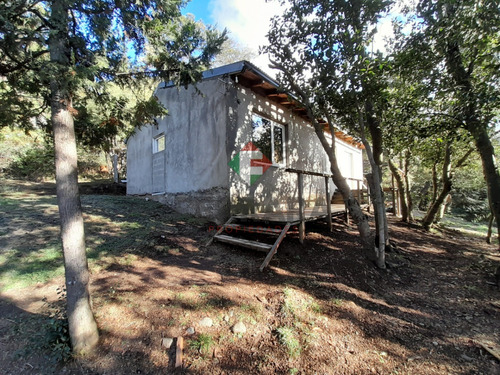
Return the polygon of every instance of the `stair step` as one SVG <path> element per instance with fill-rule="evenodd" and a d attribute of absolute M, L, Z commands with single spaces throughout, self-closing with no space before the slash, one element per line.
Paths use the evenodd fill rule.
<path fill-rule="evenodd" d="M 269 244 L 238 238 L 220 234 L 213 236 L 218 241 L 231 244 L 248 248 L 259 251 L 263 251 L 266 252 L 270 250 L 273 246 Z"/>
<path fill-rule="evenodd" d="M 240 233 L 263 234 L 279 235 L 282 231 L 282 229 L 277 229 L 260 225 L 250 225 L 232 224 L 228 224 L 224 226 L 224 229 L 230 229 L 235 231 L 235 233 L 242 232 Z M 225 231 L 229 233 L 231 232 L 227 231 Z"/>

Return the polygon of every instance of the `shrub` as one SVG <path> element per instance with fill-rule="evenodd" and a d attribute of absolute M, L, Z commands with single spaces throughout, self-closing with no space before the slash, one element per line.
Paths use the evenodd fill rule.
<path fill-rule="evenodd" d="M 17 155 L 7 168 L 6 173 L 9 177 L 35 181 L 42 180 L 46 178 L 53 178 L 55 169 L 54 164 L 54 151 L 53 147 L 47 144 L 42 145 L 35 145 L 28 149 L 17 154 Z"/>

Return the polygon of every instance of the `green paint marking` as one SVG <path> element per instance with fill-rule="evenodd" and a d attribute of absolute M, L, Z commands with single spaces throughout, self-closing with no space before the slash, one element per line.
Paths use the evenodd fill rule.
<path fill-rule="evenodd" d="M 228 164 L 238 175 L 240 172 L 240 155 L 239 152 Z"/>

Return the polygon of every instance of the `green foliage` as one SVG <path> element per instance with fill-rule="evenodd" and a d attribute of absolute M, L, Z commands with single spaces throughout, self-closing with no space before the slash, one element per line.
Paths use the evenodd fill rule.
<path fill-rule="evenodd" d="M 46 349 L 50 351 L 50 359 L 55 362 L 64 362 L 70 359 L 72 355 L 71 352 L 71 347 L 69 333 L 69 327 L 65 309 L 62 305 L 65 299 L 65 289 L 58 289 L 59 300 L 59 304 L 47 304 L 51 310 L 48 321 L 45 326 L 46 331 L 46 335 L 42 342 L 42 348 Z"/>
<path fill-rule="evenodd" d="M 280 343 L 286 347 L 288 354 L 291 358 L 295 358 L 300 356 L 302 348 L 301 347 L 300 342 L 294 329 L 290 327 L 279 327 L 277 331 L 279 338 Z"/>
<path fill-rule="evenodd" d="M 36 145 L 17 155 L 17 156 L 10 164 L 7 168 L 6 173 L 9 176 L 15 178 L 36 181 L 42 180 L 46 178 L 53 178 L 55 169 L 54 162 L 54 147 L 48 144 Z"/>
<path fill-rule="evenodd" d="M 47 319 L 41 328 L 32 340 L 32 345 L 38 349 L 46 353 L 45 356 L 47 360 L 55 365 L 59 363 L 68 361 L 72 356 L 68 321 L 64 307 L 64 301 L 66 297 L 66 293 L 65 288 L 57 288 L 58 302 L 48 302 L 45 297 L 43 300 L 48 309 L 49 314 Z"/>
<path fill-rule="evenodd" d="M 212 347 L 214 343 L 213 337 L 208 334 L 200 333 L 196 339 L 194 339 L 190 340 L 189 345 L 190 348 L 198 351 L 203 355 L 209 355 Z"/>
<path fill-rule="evenodd" d="M 11 178 L 20 179 L 31 181 L 38 181 L 54 179 L 54 173 L 55 169 L 54 160 L 54 148 L 52 144 L 46 143 L 41 144 L 32 144 L 32 146 L 20 152 L 12 158 L 5 170 L 6 175 Z M 100 154 L 95 152 L 88 152 L 84 150 L 79 150 L 80 159 L 78 163 L 78 168 L 81 176 L 86 177 L 102 176 L 99 171 L 100 165 L 105 163 Z"/>
<path fill-rule="evenodd" d="M 165 115 L 165 110 L 151 94 L 158 80 L 173 81 L 180 85 L 191 83 L 200 78 L 200 72 L 208 67 L 214 55 L 218 53 L 226 35 L 182 15 L 180 10 L 186 3 L 180 0 L 169 0 L 134 2 L 97 1 L 91 0 L 75 2 L 64 0 L 36 2 L 33 4 L 15 0 L 0 3 L 0 114 L 0 126 L 19 126 L 29 129 L 33 128 L 35 118 L 48 116 L 51 93 L 49 84 L 57 81 L 61 89 L 72 98 L 71 110 L 78 124 L 77 129 L 83 144 L 94 146 L 100 142 L 104 143 L 103 149 L 109 148 L 109 139 L 115 136 L 126 127 L 130 133 L 132 127 L 152 122 L 155 116 Z M 67 59 L 59 60 L 49 53 L 49 44 L 58 39 Z M 131 98 L 138 87 L 146 94 Z"/>

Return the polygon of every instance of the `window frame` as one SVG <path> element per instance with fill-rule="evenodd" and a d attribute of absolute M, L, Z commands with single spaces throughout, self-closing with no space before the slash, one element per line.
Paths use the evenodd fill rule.
<path fill-rule="evenodd" d="M 161 134 L 154 136 L 152 142 L 152 153 L 154 154 L 165 151 L 166 147 L 166 138 L 164 133 L 161 133 Z M 163 139 L 163 148 L 161 149 L 159 149 L 159 143 L 160 139 Z"/>
<path fill-rule="evenodd" d="M 271 128 L 270 138 L 271 150 L 270 160 L 273 167 L 278 167 L 282 168 L 286 167 L 287 143 L 286 141 L 287 137 L 287 124 L 281 123 L 271 119 L 271 117 L 256 111 L 253 111 L 251 120 L 252 126 L 252 142 L 254 141 L 253 136 L 253 124 L 254 122 L 253 117 L 256 116 L 269 121 Z M 275 131 L 275 127 L 281 128 L 282 140 L 282 154 L 281 156 L 282 162 L 279 163 L 275 161 L 275 140 L 274 135 Z"/>

